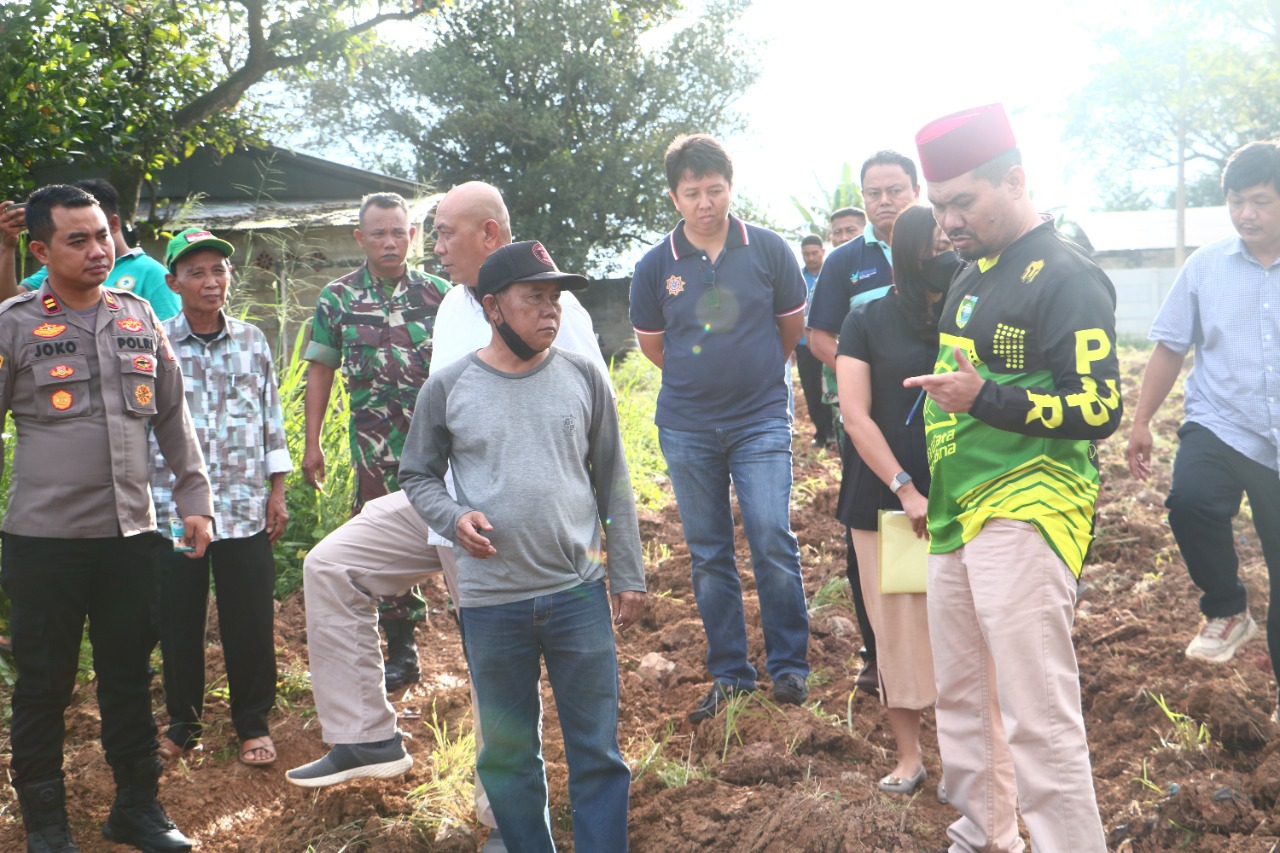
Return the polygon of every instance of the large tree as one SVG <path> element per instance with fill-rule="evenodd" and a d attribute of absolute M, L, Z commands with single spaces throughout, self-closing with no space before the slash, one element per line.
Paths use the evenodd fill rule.
<path fill-rule="evenodd" d="M 1150 204 L 1147 194 L 1134 191 L 1135 184 L 1151 183 L 1141 175 L 1177 165 L 1180 153 L 1185 159 L 1189 185 L 1202 188 L 1211 184 L 1232 151 L 1249 141 L 1280 137 L 1280 0 L 1237 0 L 1225 3 L 1181 3 L 1157 0 L 1161 23 L 1148 34 L 1122 28 L 1103 32 L 1101 41 L 1112 49 L 1112 56 L 1071 100 L 1066 134 L 1095 173 L 1108 206 L 1139 208 Z"/>
<path fill-rule="evenodd" d="M 693 18 L 673 0 L 456 0 L 362 61 L 339 66 L 311 85 L 308 113 L 319 128 L 313 141 L 321 146 L 346 145 L 363 163 L 416 177 L 441 189 L 473 178 L 489 181 L 502 189 L 520 237 L 544 240 L 561 266 L 604 272 L 618 268 L 617 254 L 673 224 L 662 165 L 662 152 L 676 134 L 694 132 L 728 133 L 740 127 L 731 105 L 755 77 L 750 48 L 732 29 L 751 0 L 712 0 Z"/>
<path fill-rule="evenodd" d="M 377 25 L 416 18 L 436 5 L 420 0 L 223 0 L 32 0 L 0 4 L 0 97 L 4 98 L 5 133 L 0 135 L 0 191 L 11 195 L 30 186 L 30 169 L 75 158 L 85 159 L 107 172 L 121 193 L 124 218 L 131 218 L 142 184 L 156 170 L 190 155 L 198 146 L 211 145 L 225 152 L 239 141 L 252 140 L 267 121 L 241 102 L 248 88 L 274 74 L 349 53 Z"/>

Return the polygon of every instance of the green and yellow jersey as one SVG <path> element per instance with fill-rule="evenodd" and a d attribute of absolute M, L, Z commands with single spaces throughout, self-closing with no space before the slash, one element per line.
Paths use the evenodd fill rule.
<path fill-rule="evenodd" d="M 1029 521 L 1078 577 L 1091 539 L 1099 479 L 1092 444 L 1115 431 L 1123 414 L 1115 342 L 1115 291 L 1106 274 L 1046 221 L 1011 244 L 999 257 L 970 264 L 951 285 L 940 323 L 940 351 L 935 374 L 957 370 L 955 347 L 963 350 L 985 382 L 969 414 L 948 414 L 928 400 L 924 408 L 928 457 L 932 475 L 928 513 L 932 553 L 948 553 L 970 541 L 992 517 Z"/>

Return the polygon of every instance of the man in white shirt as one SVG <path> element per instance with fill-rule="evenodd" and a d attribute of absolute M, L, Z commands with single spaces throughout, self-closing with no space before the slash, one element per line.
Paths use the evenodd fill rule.
<path fill-rule="evenodd" d="M 322 787 L 361 777 L 391 778 L 407 772 L 413 762 L 401 743 L 394 709 L 386 697 L 377 629 L 377 596 L 400 593 L 440 572 L 453 602 L 460 601 L 452 542 L 431 531 L 401 490 L 368 502 L 361 513 L 331 533 L 309 553 L 303 566 L 312 688 L 324 741 L 335 745 L 325 757 L 286 773 L 290 782 L 305 787 Z M 451 282 L 465 286 L 452 288 L 439 306 L 435 324 L 431 369 L 437 369 L 489 344 L 493 333 L 474 292 L 481 264 L 493 251 L 512 242 L 508 211 L 497 189 L 483 182 L 468 182 L 452 189 L 435 212 L 436 253 Z M 555 345 L 587 355 L 608 379 L 608 370 L 596 342 L 589 315 L 570 292 L 561 295 L 562 321 Z M 486 794 L 477 776 L 475 791 L 477 815 L 491 831 L 484 852 L 504 850 Z M 478 719 L 474 719 L 478 754 L 483 741 Z"/>

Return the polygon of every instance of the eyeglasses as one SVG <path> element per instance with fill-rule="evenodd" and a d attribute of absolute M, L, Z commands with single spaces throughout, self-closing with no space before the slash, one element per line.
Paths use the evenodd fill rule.
<path fill-rule="evenodd" d="M 703 271 L 702 284 L 709 289 L 706 294 L 706 302 L 708 306 L 714 310 L 720 309 L 720 303 L 718 291 L 716 287 L 716 271 L 713 266 Z"/>

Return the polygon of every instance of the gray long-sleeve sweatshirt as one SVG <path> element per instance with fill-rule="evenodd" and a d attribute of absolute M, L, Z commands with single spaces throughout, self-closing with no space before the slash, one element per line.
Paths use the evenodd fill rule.
<path fill-rule="evenodd" d="M 498 553 L 483 560 L 458 549 L 460 607 L 492 606 L 548 595 L 606 575 L 600 526 L 605 528 L 609 549 L 607 570 L 610 593 L 646 590 L 636 511 L 612 394 L 596 368 L 583 356 L 553 347 L 543 361 L 525 373 L 507 374 L 485 365 L 474 352 L 430 375 L 419 396 L 399 469 L 399 482 L 428 526 L 452 538 L 461 515 L 480 509 L 495 529 L 485 533 Z M 457 498 L 449 497 L 443 477 L 451 463 Z"/>

